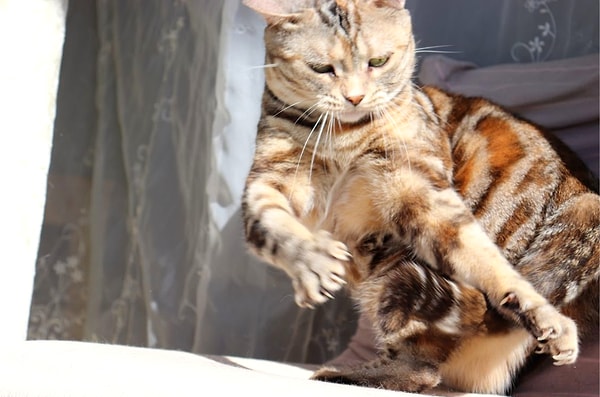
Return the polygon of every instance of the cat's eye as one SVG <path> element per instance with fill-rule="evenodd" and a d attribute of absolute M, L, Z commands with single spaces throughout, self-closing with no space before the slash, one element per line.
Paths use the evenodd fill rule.
<path fill-rule="evenodd" d="M 313 64 L 309 65 L 314 72 L 321 74 L 335 74 L 335 72 L 334 67 L 330 64 Z"/>
<path fill-rule="evenodd" d="M 368 62 L 369 67 L 374 67 L 376 68 L 384 66 L 388 61 L 389 60 L 389 56 L 385 56 L 383 57 L 371 58 Z"/>

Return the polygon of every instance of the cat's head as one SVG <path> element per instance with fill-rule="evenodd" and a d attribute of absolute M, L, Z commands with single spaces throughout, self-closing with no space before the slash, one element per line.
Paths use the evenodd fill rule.
<path fill-rule="evenodd" d="M 267 23 L 265 31 L 266 62 L 274 67 L 265 68 L 267 84 L 270 90 L 284 102 L 323 114 L 327 112 L 344 123 L 353 123 L 365 118 L 379 115 L 384 107 L 410 84 L 414 67 L 414 43 L 409 13 L 404 6 L 404 0 L 244 0 L 244 4 L 263 15 Z"/>

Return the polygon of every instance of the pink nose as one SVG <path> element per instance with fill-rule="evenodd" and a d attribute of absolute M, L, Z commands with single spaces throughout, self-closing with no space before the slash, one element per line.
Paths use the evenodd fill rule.
<path fill-rule="evenodd" d="M 347 100 L 355 106 L 356 106 L 361 103 L 361 102 L 364 98 L 364 95 L 355 95 L 357 96 L 352 96 L 346 97 Z"/>

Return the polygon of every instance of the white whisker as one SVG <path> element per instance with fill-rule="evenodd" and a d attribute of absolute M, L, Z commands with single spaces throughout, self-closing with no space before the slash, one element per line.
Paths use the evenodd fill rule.
<path fill-rule="evenodd" d="M 313 170 L 314 162 L 318 148 L 322 135 L 323 130 L 326 123 L 329 115 L 329 111 L 327 111 L 324 115 L 324 117 L 321 123 L 321 127 L 317 136 L 317 138 L 314 146 L 310 165 L 309 176 L 309 183 L 312 179 L 312 174 Z M 316 127 L 318 123 L 314 126 Z M 321 119 L 320 117 L 319 120 Z"/>
<path fill-rule="evenodd" d="M 302 118 L 306 118 L 305 119 L 311 115 L 317 108 L 319 104 L 318 102 L 312 105 L 303 112 L 296 120 L 294 124 L 297 124 Z"/>
<path fill-rule="evenodd" d="M 416 51 L 423 50 L 427 50 L 440 48 L 444 48 L 453 47 L 453 45 L 448 44 L 446 45 L 437 45 L 433 46 L 419 47 L 415 48 Z"/>
<path fill-rule="evenodd" d="M 317 120 L 317 121 L 311 130 L 307 138 L 306 139 L 298 159 L 290 193 L 289 199 L 291 200 L 295 189 L 295 185 L 300 167 L 301 161 L 305 151 L 312 136 L 323 116 L 323 114 L 321 114 Z M 312 173 L 312 168 L 311 171 Z"/>
<path fill-rule="evenodd" d="M 270 64 L 260 65 L 255 66 L 251 66 L 246 69 L 248 70 L 254 70 L 259 69 L 274 68 L 279 66 L 279 65 L 275 63 Z"/>
<path fill-rule="evenodd" d="M 276 117 L 283 112 L 299 104 L 304 101 L 299 101 L 285 107 L 273 115 Z"/>
<path fill-rule="evenodd" d="M 462 51 L 444 50 L 437 50 L 441 48 L 455 47 L 452 45 L 437 45 L 433 46 L 419 47 L 414 50 L 416 54 L 423 53 L 428 53 L 449 54 L 457 54 L 462 53 Z"/>
<path fill-rule="evenodd" d="M 335 128 L 335 126 L 336 121 L 339 122 L 339 120 L 334 113 L 330 119 L 328 129 L 328 137 L 327 135 L 329 146 L 329 151 L 330 155 L 333 155 L 334 151 Z"/>
<path fill-rule="evenodd" d="M 463 52 L 459 51 L 448 51 L 430 50 L 416 50 L 415 53 L 417 54 L 426 53 L 445 54 L 459 54 Z"/>

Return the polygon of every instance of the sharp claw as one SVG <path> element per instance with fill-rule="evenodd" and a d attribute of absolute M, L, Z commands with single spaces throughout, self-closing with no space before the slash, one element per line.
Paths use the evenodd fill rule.
<path fill-rule="evenodd" d="M 324 296 L 330 299 L 333 299 L 334 297 L 332 293 L 326 289 L 325 288 L 321 288 L 320 293 Z"/>
<path fill-rule="evenodd" d="M 538 346 L 534 352 L 536 354 L 544 354 L 546 352 L 545 348 Z"/>
<path fill-rule="evenodd" d="M 348 283 L 339 275 L 334 273 L 334 274 L 331 275 L 331 279 L 335 282 L 342 285 L 346 285 Z"/>
<path fill-rule="evenodd" d="M 348 260 L 352 259 L 352 255 L 347 250 L 343 250 L 340 252 L 330 254 L 335 258 L 342 261 L 350 261 Z"/>
<path fill-rule="evenodd" d="M 500 306 L 509 308 L 510 309 L 514 309 L 519 307 L 519 301 L 517 297 L 514 293 L 508 293 L 500 303 Z"/>
<path fill-rule="evenodd" d="M 544 341 L 550 339 L 550 335 L 551 337 L 555 332 L 553 328 L 546 328 L 548 329 L 544 330 L 542 335 L 537 338 L 538 341 Z"/>
<path fill-rule="evenodd" d="M 559 366 L 565 363 L 562 361 L 568 362 L 567 360 L 571 358 L 574 352 L 572 351 L 574 350 L 567 350 L 556 355 L 552 356 L 556 363 L 560 363 Z M 564 363 L 562 363 L 559 362 L 563 362 Z"/>

